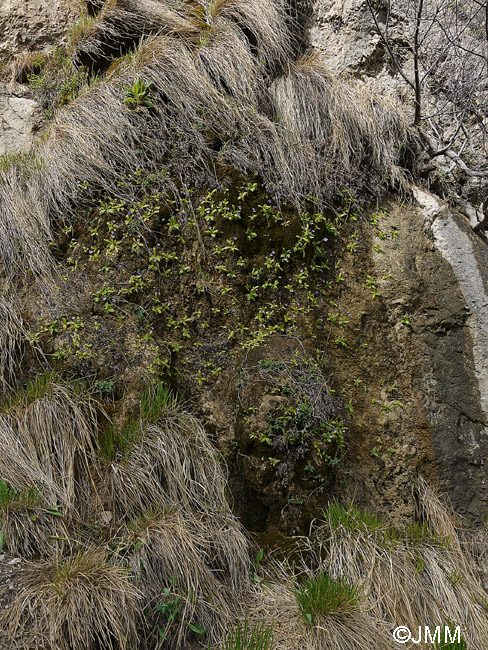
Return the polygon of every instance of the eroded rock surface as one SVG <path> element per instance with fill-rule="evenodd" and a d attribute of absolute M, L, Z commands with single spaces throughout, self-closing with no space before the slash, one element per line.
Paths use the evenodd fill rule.
<path fill-rule="evenodd" d="M 486 511 L 488 504 L 488 490 L 486 461 L 488 454 L 488 259 L 486 244 L 473 233 L 466 220 L 432 195 L 417 190 L 416 195 L 424 217 L 431 230 L 437 251 L 447 263 L 456 279 L 451 285 L 445 285 L 439 295 L 445 306 L 443 317 L 437 320 L 437 332 L 430 332 L 425 340 L 430 368 L 425 369 L 425 377 L 427 405 L 434 431 L 434 440 L 440 459 L 450 474 L 451 489 L 455 505 L 475 517 Z M 431 285 L 437 285 L 435 276 Z"/>
<path fill-rule="evenodd" d="M 81 8 L 81 4 L 76 0 L 72 2 L 65 0 L 3 0 L 0 7 L 0 60 L 8 60 L 13 56 L 18 54 L 42 49 L 55 43 L 64 36 Z"/>
<path fill-rule="evenodd" d="M 26 150 L 30 145 L 40 125 L 41 117 L 38 103 L 27 95 L 29 94 L 21 86 L 11 89 L 5 86 L 0 88 L 0 155 L 10 152 L 17 152 Z"/>

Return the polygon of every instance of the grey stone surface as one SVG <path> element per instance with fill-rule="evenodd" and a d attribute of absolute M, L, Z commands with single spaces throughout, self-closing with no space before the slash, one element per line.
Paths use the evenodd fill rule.
<path fill-rule="evenodd" d="M 0 4 L 0 60 L 8 60 L 13 56 L 25 52 L 39 50 L 54 44 L 64 36 L 82 7 L 79 0 L 3 0 Z"/>
<path fill-rule="evenodd" d="M 25 151 L 30 145 L 40 124 L 41 116 L 37 102 L 27 96 L 25 91 L 21 88 L 14 90 L 5 86 L 0 88 L 0 155 L 10 152 L 14 152 Z"/>
<path fill-rule="evenodd" d="M 433 441 L 441 463 L 448 474 L 452 499 L 456 507 L 477 519 L 488 509 L 488 249 L 485 243 L 473 233 L 466 219 L 447 207 L 434 195 L 417 190 L 416 197 L 429 228 L 437 251 L 450 268 L 453 278 L 440 267 L 430 269 L 430 290 L 438 294 L 431 313 L 426 313 L 421 323 L 419 347 L 424 350 L 424 378 L 425 404 L 431 420 Z M 425 264 L 422 270 L 425 277 L 427 269 Z"/>

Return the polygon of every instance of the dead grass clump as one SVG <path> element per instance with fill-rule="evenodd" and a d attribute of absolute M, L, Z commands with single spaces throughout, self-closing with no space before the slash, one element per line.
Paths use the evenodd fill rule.
<path fill-rule="evenodd" d="M 265 0 L 205 0 L 190 3 L 190 13 L 204 40 L 208 26 L 217 25 L 224 22 L 230 25 L 235 31 L 237 36 L 245 41 L 249 50 L 259 62 L 274 69 L 283 64 L 290 58 L 290 34 L 286 21 L 285 9 L 282 2 Z"/>
<path fill-rule="evenodd" d="M 407 134 L 406 124 L 397 109 L 383 100 L 357 88 L 333 76 L 321 61 L 318 54 L 304 56 L 295 63 L 289 65 L 287 74 L 280 77 L 272 84 L 270 90 L 274 103 L 277 118 L 286 133 L 288 151 L 298 177 L 304 184 L 307 180 L 315 195 L 325 188 L 331 189 L 331 179 L 337 188 L 352 179 L 365 168 L 368 173 L 368 181 L 371 181 L 371 167 L 381 179 L 387 178 L 390 183 L 402 185 L 405 178 L 398 165 L 400 147 L 405 145 Z M 316 170 L 315 177 L 311 176 L 309 167 Z"/>
<path fill-rule="evenodd" d="M 240 592 L 248 587 L 249 553 L 249 542 L 242 527 L 236 518 L 230 512 L 223 515 L 204 515 L 195 518 L 195 526 L 204 531 L 209 566 L 213 572 L 223 580 L 235 591 Z"/>
<path fill-rule="evenodd" d="M 261 593 L 256 595 L 254 603 L 249 606 L 249 621 L 258 626 L 263 620 L 273 625 L 273 650 L 363 650 L 368 647 L 377 650 L 391 650 L 392 638 L 387 625 L 359 609 L 352 612 L 334 613 L 318 616 L 313 629 L 300 615 L 294 590 L 296 585 L 291 581 L 290 570 L 282 565 L 272 583 L 272 588 L 263 587 Z"/>
<path fill-rule="evenodd" d="M 163 629 L 173 647 L 181 647 L 191 630 L 189 623 L 207 629 L 209 639 L 215 640 L 221 637 L 231 617 L 232 593 L 229 588 L 228 577 L 212 569 L 210 562 L 207 529 L 201 526 L 201 522 L 186 519 L 174 508 L 161 515 L 154 514 L 148 519 L 144 517 L 131 523 L 133 549 L 129 562 L 149 604 L 148 608 L 153 615 L 158 626 Z"/>
<path fill-rule="evenodd" d="M 230 514 L 226 496 L 226 477 L 216 451 L 199 421 L 185 407 L 184 403 L 162 383 L 144 391 L 141 397 L 140 417 L 129 424 L 133 433 L 128 437 L 122 434 L 123 439 L 127 442 L 123 455 L 116 454 L 108 464 L 111 477 L 113 504 L 120 516 L 132 518 L 139 516 L 148 509 L 158 510 L 172 504 L 178 504 L 179 509 L 187 513 L 222 516 Z"/>
<path fill-rule="evenodd" d="M 59 546 L 57 540 L 62 542 L 67 541 L 67 533 L 62 514 L 56 507 L 48 508 L 42 506 L 43 499 L 36 488 L 18 490 L 9 486 L 6 481 L 0 479 L 0 530 L 2 534 L 2 539 L 11 554 L 27 557 L 52 555 Z"/>
<path fill-rule="evenodd" d="M 488 622 L 486 618 L 486 594 L 483 590 L 476 570 L 482 548 L 486 551 L 486 540 L 482 533 L 476 536 L 474 561 L 471 546 L 463 542 L 452 515 L 431 489 L 421 479 L 416 490 L 423 521 L 411 523 L 403 532 L 383 520 L 353 506 L 345 508 L 334 502 L 328 508 L 325 521 L 317 525 L 309 539 L 302 539 L 290 555 L 290 562 L 271 559 L 265 569 L 268 582 L 262 582 L 247 603 L 249 621 L 258 626 L 263 620 L 273 624 L 274 650 L 325 650 L 374 648 L 385 650 L 391 648 L 393 630 L 398 626 L 407 626 L 416 636 L 419 626 L 460 626 L 468 647 L 484 647 Z"/>
<path fill-rule="evenodd" d="M 256 104 L 262 91 L 262 84 L 259 80 L 263 73 L 256 59 L 252 55 L 247 43 L 243 36 L 226 21 L 221 19 L 217 25 L 209 29 L 207 36 L 201 37 L 201 45 L 196 52 L 196 66 L 206 71 L 220 92 L 228 95 L 242 104 L 248 102 Z"/>
<path fill-rule="evenodd" d="M 228 511 L 226 495 L 227 482 L 217 455 L 201 424 L 191 414 L 183 412 L 165 418 L 165 422 L 155 425 L 149 425 L 144 443 L 153 468 L 157 474 L 160 482 L 165 488 L 172 503 L 179 503 L 181 507 L 198 512 L 222 514 Z"/>
<path fill-rule="evenodd" d="M 206 629 L 209 639 L 216 642 L 221 638 L 236 606 L 236 598 L 249 585 L 248 572 L 249 544 L 241 528 L 231 512 L 227 501 L 226 478 L 215 450 L 198 420 L 187 411 L 183 403 L 163 385 L 143 391 L 137 439 L 124 456 L 117 456 L 105 466 L 106 481 L 110 483 L 108 500 L 117 520 L 126 523 L 116 554 L 122 561 L 129 561 L 143 592 L 155 625 L 175 647 L 180 647 L 190 632 Z"/>
<path fill-rule="evenodd" d="M 94 650 L 100 647 L 122 650 L 137 647 L 137 627 L 140 617 L 139 601 L 140 594 L 129 579 L 126 571 L 119 567 L 107 565 L 103 550 L 92 549 L 68 557 L 50 562 L 40 562 L 28 566 L 21 575 L 18 585 L 19 591 L 11 607 L 2 614 L 0 620 L 3 628 L 12 639 L 20 638 L 25 630 L 39 639 L 51 650 L 71 650 L 76 647 Z"/>
<path fill-rule="evenodd" d="M 368 610 L 377 618 L 390 624 L 393 628 L 399 625 L 406 625 L 412 630 L 418 629 L 419 624 L 443 625 L 448 620 L 460 626 L 467 643 L 473 647 L 481 647 L 488 631 L 488 621 L 486 617 L 486 595 L 479 581 L 477 570 L 468 549 L 463 548 L 449 512 L 441 503 L 432 490 L 421 481 L 418 490 L 421 507 L 426 516 L 426 522 L 412 524 L 401 535 L 373 517 L 358 517 L 358 510 L 351 510 L 352 518 L 344 517 L 338 526 L 337 517 L 328 516 L 327 521 L 316 530 L 310 551 L 315 555 L 317 565 L 334 576 L 343 577 L 355 584 L 362 585 L 367 597 Z"/>
<path fill-rule="evenodd" d="M 74 61 L 98 70 L 107 66 L 110 61 L 121 56 L 131 47 L 136 47 L 142 38 L 154 33 L 185 33 L 192 30 L 191 24 L 180 7 L 175 3 L 159 0 L 109 0 L 104 5 L 97 17 L 82 17 L 79 23 L 73 29 L 69 48 Z"/>
<path fill-rule="evenodd" d="M 38 278 L 51 278 L 54 271 L 54 264 L 48 243 L 51 237 L 49 212 L 44 193 L 48 188 L 41 189 L 39 182 L 40 170 L 42 166 L 41 157 L 31 152 L 27 154 L 15 154 L 3 159 L 0 169 L 0 256 L 9 275 L 25 274 L 28 269 Z"/>
<path fill-rule="evenodd" d="M 38 491 L 43 509 L 58 508 L 67 521 L 92 507 L 93 496 L 79 489 L 79 479 L 90 475 L 90 460 L 94 455 L 94 431 L 96 424 L 96 415 L 93 404 L 89 398 L 74 394 L 69 386 L 48 381 L 42 388 L 40 396 L 31 395 L 32 400 L 25 394 L 26 403 L 11 407 L 0 419 L 0 477 L 16 490 L 27 490 L 34 488 Z"/>
<path fill-rule="evenodd" d="M 226 496 L 226 477 L 216 452 L 205 431 L 197 419 L 178 402 L 173 402 L 148 421 L 141 421 L 141 434 L 125 459 L 120 459 L 110 464 L 111 500 L 118 515 L 122 517 L 138 517 L 147 509 L 163 509 L 170 504 L 177 504 L 183 512 L 213 516 L 228 516 L 230 512 Z"/>
<path fill-rule="evenodd" d="M 15 377 L 15 373 L 17 366 L 21 359 L 22 348 L 22 344 L 24 337 L 24 328 L 22 319 L 15 305 L 12 301 L 12 298 L 0 296 L 0 387 L 4 389 L 11 388 Z"/>

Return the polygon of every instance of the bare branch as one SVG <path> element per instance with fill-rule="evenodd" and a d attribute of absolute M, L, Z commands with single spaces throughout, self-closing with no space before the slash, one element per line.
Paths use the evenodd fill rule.
<path fill-rule="evenodd" d="M 481 178 L 488 178 L 488 170 L 473 170 L 468 167 L 456 152 L 452 150 L 448 150 L 442 154 L 454 161 L 466 174 L 472 177 Z"/>

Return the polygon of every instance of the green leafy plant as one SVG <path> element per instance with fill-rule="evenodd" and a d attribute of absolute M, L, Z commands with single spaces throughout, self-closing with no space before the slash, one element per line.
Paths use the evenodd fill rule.
<path fill-rule="evenodd" d="M 261 547 L 254 561 L 251 561 L 251 567 L 250 571 L 249 576 L 254 582 L 262 582 L 262 578 L 259 575 L 259 567 L 262 560 L 264 556 L 264 551 Z"/>
<path fill-rule="evenodd" d="M 20 490 L 13 487 L 9 487 L 8 483 L 4 480 L 0 480 L 0 510 L 21 508 L 24 507 L 33 507 L 39 503 L 39 493 L 37 489 L 33 487 L 31 488 Z"/>
<path fill-rule="evenodd" d="M 107 394 L 111 395 L 114 391 L 114 379 L 106 379 L 104 380 L 98 380 L 94 382 L 94 390 L 99 393 L 103 394 Z"/>
<path fill-rule="evenodd" d="M 174 593 L 170 587 L 165 587 L 162 592 L 162 600 L 155 608 L 155 612 L 162 614 L 165 618 L 165 627 L 158 627 L 158 635 L 162 640 L 166 640 L 173 623 L 177 622 L 186 625 L 199 639 L 207 633 L 207 629 L 199 624 L 189 621 L 184 620 L 180 614 L 184 604 L 184 599 L 180 596 Z M 172 584 L 176 581 L 172 580 Z"/>
<path fill-rule="evenodd" d="M 126 92 L 125 93 L 124 103 L 138 107 L 142 106 L 151 107 L 154 105 L 151 99 L 150 90 L 153 84 L 151 81 L 144 81 L 140 76 L 135 84 L 131 86 L 129 85 L 125 87 Z"/>
<path fill-rule="evenodd" d="M 221 650 L 272 650 L 273 646 L 272 635 L 272 626 L 266 626 L 264 621 L 260 624 L 253 627 L 250 627 L 247 617 L 242 624 L 238 623 L 237 627 L 231 632 L 229 632 Z"/>
<path fill-rule="evenodd" d="M 166 411 L 173 410 L 177 407 L 179 399 L 177 394 L 173 393 L 169 386 L 163 382 L 158 383 L 150 386 L 143 391 L 141 395 L 141 400 L 140 407 L 141 417 L 150 421 L 154 421 Z"/>
<path fill-rule="evenodd" d="M 336 613 L 348 613 L 357 609 L 360 598 L 360 590 L 356 587 L 349 584 L 342 578 L 334 578 L 325 572 L 304 581 L 299 588 L 294 589 L 300 614 L 310 627 L 314 627 L 317 618 Z"/>
<path fill-rule="evenodd" d="M 183 601 L 181 597 L 173 595 L 169 586 L 163 589 L 163 600 L 155 607 L 155 611 L 166 617 L 165 626 L 164 628 L 158 627 L 158 635 L 164 640 L 167 638 L 168 632 L 172 624 L 180 612 Z"/>

